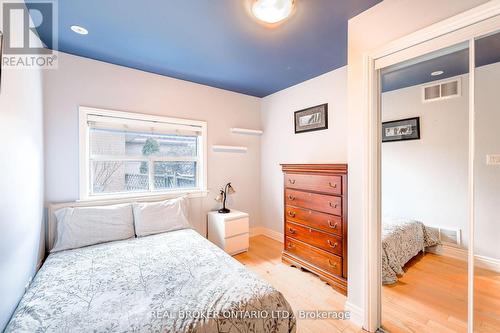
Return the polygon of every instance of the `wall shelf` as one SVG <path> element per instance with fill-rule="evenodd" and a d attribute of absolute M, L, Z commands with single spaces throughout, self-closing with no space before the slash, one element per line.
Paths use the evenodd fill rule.
<path fill-rule="evenodd" d="M 212 145 L 212 150 L 215 152 L 227 152 L 244 153 L 248 151 L 247 147 L 240 146 L 236 146 L 218 145 Z"/>
<path fill-rule="evenodd" d="M 233 133 L 237 134 L 254 135 L 259 136 L 263 134 L 263 131 L 261 130 L 250 129 L 240 128 L 232 128 L 229 130 Z"/>

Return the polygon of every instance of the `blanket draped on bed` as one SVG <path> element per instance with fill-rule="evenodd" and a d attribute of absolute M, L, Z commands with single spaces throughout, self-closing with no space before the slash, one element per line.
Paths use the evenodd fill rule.
<path fill-rule="evenodd" d="M 413 220 L 399 218 L 383 217 L 382 244 L 382 284 L 392 284 L 398 281 L 398 276 L 404 275 L 403 267 L 407 262 L 426 247 L 437 245 L 439 242 L 438 235 L 425 227 L 423 223 Z"/>
<path fill-rule="evenodd" d="M 96 245 L 78 249 L 54 253 L 49 256 L 16 310 L 5 332 L 202 332 L 206 333 L 239 332 L 295 332 L 295 318 L 289 305 L 282 294 L 248 270 L 241 264 L 192 230 L 180 230 L 141 238 Z"/>

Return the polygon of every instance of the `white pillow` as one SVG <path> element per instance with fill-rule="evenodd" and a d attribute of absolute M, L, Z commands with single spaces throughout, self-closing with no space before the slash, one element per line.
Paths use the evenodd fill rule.
<path fill-rule="evenodd" d="M 134 203 L 133 206 L 135 232 L 138 237 L 181 229 L 189 228 L 190 226 L 188 220 L 188 199 L 184 197 L 153 203 Z"/>
<path fill-rule="evenodd" d="M 133 213 L 131 204 L 116 205 L 89 207 L 63 208 L 58 210 L 54 213 L 56 217 L 56 237 L 55 244 L 50 252 L 55 252 L 70 249 L 106 242 L 126 239 L 134 237 Z"/>

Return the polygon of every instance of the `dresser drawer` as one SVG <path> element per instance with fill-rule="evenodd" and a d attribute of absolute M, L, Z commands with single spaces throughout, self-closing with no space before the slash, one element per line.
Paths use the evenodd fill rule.
<path fill-rule="evenodd" d="M 244 233 L 248 233 L 249 231 L 249 221 L 248 217 L 244 217 L 244 218 L 229 220 L 224 221 L 225 227 L 224 225 L 225 231 L 225 238 L 230 237 Z"/>
<path fill-rule="evenodd" d="M 335 255 L 293 239 L 289 237 L 286 237 L 285 244 L 285 250 L 289 253 L 298 257 L 304 260 L 317 267 L 333 274 L 341 276 L 342 274 L 342 258 Z"/>
<path fill-rule="evenodd" d="M 247 233 L 248 234 L 243 234 L 235 236 L 228 238 L 225 239 L 224 244 L 224 251 L 229 254 L 232 255 L 243 252 L 247 251 L 249 247 L 249 234 Z"/>
<path fill-rule="evenodd" d="M 343 235 L 342 232 L 343 225 L 342 224 L 342 218 L 338 216 L 322 213 L 310 210 L 291 206 L 286 206 L 285 208 L 286 220 L 321 230 L 341 236 Z"/>
<path fill-rule="evenodd" d="M 340 197 L 326 195 L 306 192 L 289 189 L 287 188 L 285 191 L 285 204 L 294 206 L 298 207 L 307 208 L 314 210 L 323 212 L 339 216 L 342 215 L 342 198 Z"/>
<path fill-rule="evenodd" d="M 287 188 L 307 190 L 326 193 L 330 194 L 341 195 L 342 193 L 342 176 L 322 175 L 294 174 L 285 174 L 285 185 Z"/>
<path fill-rule="evenodd" d="M 291 237 L 329 252 L 342 256 L 342 238 L 337 236 L 332 235 L 327 233 L 293 223 L 287 222 L 285 228 L 285 232 L 286 236 Z"/>

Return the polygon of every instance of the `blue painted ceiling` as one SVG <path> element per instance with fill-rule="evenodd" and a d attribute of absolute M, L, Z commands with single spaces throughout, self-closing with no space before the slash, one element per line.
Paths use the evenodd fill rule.
<path fill-rule="evenodd" d="M 392 68 L 388 68 L 382 71 L 382 93 L 407 87 L 444 79 L 464 74 L 469 72 L 469 50 L 465 44 L 465 48 L 426 60 L 420 61 L 411 60 L 409 66 L 401 65 L 397 65 Z M 475 66 L 479 67 L 498 62 L 500 62 L 500 33 L 477 39 L 475 43 Z M 436 76 L 430 76 L 431 73 L 439 70 L 445 71 L 442 75 Z"/>
<path fill-rule="evenodd" d="M 268 28 L 258 23 L 248 13 L 244 5 L 246 0 L 93 0 L 54 0 L 58 5 L 58 49 L 64 52 L 155 73 L 255 96 L 262 97 L 343 66 L 347 64 L 347 20 L 376 4 L 382 0 L 296 0 L 296 11 L 287 21 L 275 28 Z M 85 36 L 77 35 L 70 30 L 70 25 L 79 25 L 89 29 L 89 34 Z M 46 31 L 39 30 L 40 38 L 50 47 Z"/>

